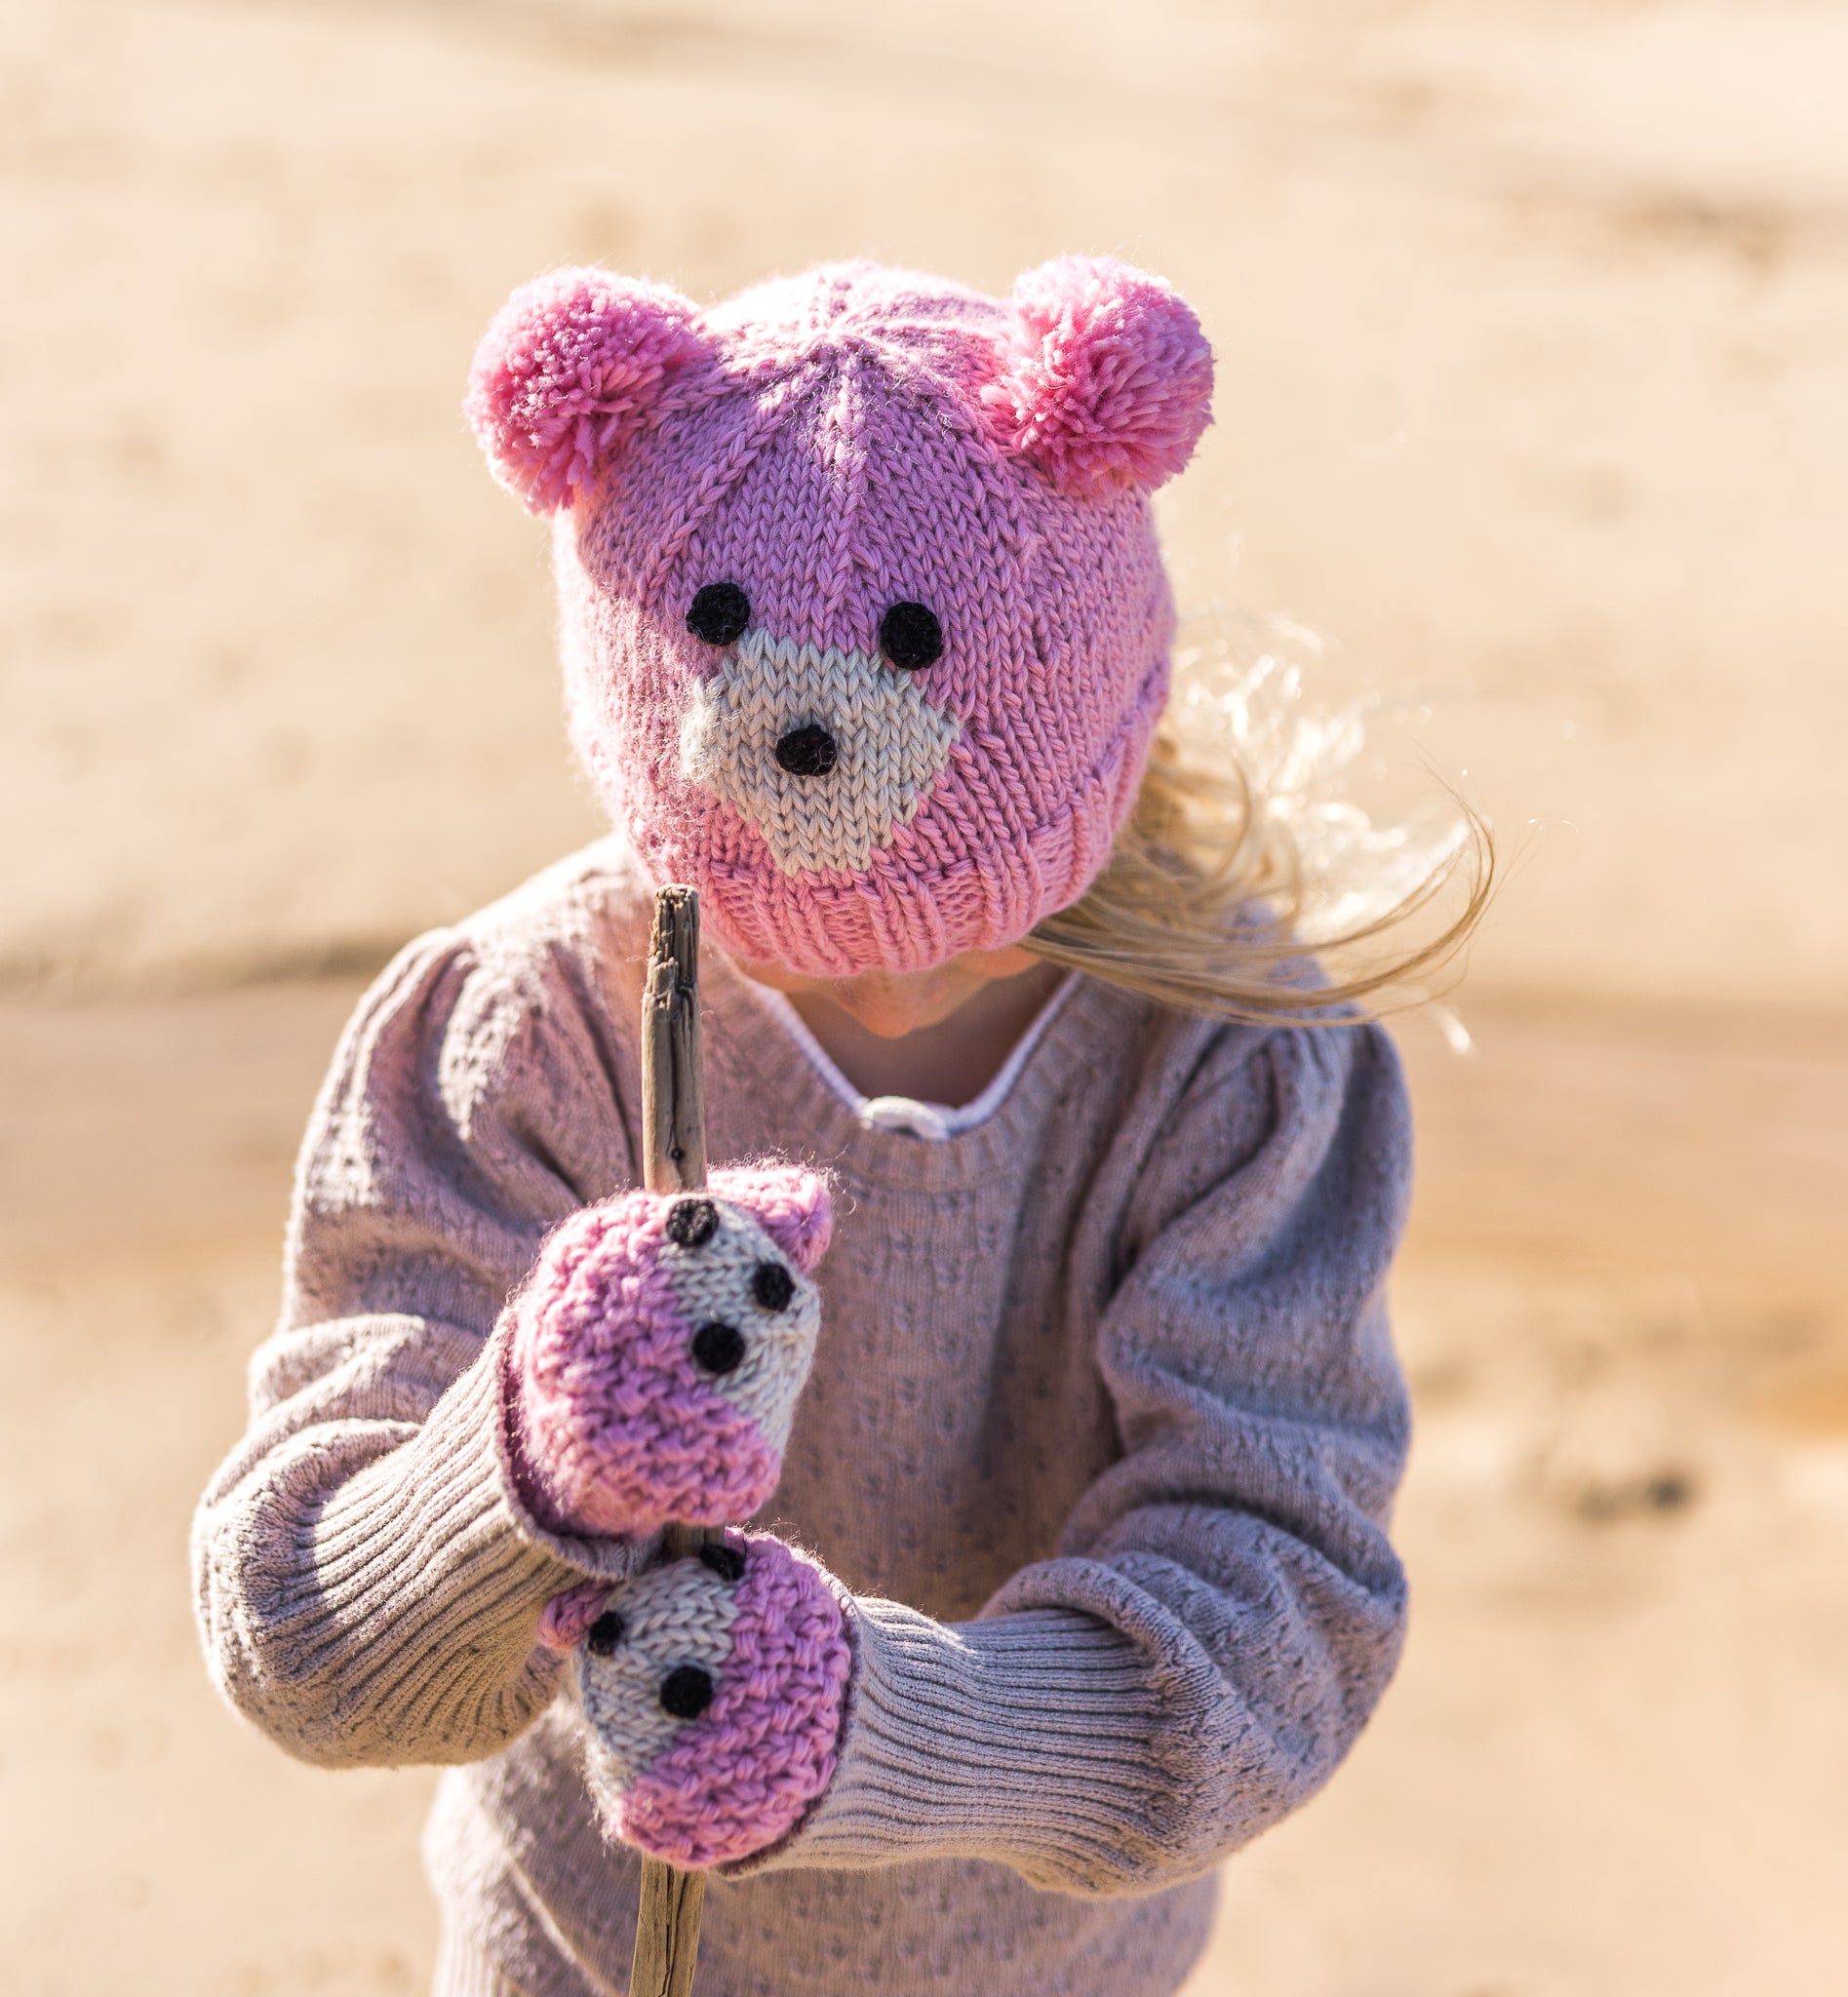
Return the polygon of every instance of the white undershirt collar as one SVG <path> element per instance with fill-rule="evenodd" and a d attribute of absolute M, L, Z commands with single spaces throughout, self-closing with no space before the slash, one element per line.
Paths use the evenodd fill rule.
<path fill-rule="evenodd" d="M 904 1096 L 886 1095 L 870 1098 L 860 1093 L 829 1055 L 785 995 L 745 977 L 743 981 L 782 1026 L 837 1098 L 868 1128 L 912 1135 L 929 1142 L 944 1142 L 983 1123 L 999 1110 L 1036 1047 L 1078 981 L 1078 973 L 1070 972 L 1047 998 L 992 1080 L 973 1101 L 959 1107 L 924 1102 Z"/>

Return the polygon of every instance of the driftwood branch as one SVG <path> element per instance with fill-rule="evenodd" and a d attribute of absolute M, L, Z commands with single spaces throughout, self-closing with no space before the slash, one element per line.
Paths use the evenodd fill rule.
<path fill-rule="evenodd" d="M 702 1189 L 706 1174 L 703 1093 L 697 980 L 698 904 L 694 889 L 671 885 L 656 892 L 642 1025 L 644 1168 L 647 1189 L 661 1194 Z"/>
<path fill-rule="evenodd" d="M 696 1964 L 705 1877 L 702 1871 L 684 1871 L 659 1860 L 644 1859 L 635 1947 L 629 1989 L 632 1997 L 690 1997 Z"/>
<path fill-rule="evenodd" d="M 698 904 L 694 889 L 671 885 L 657 891 L 642 1021 L 642 1057 L 645 1185 L 650 1193 L 698 1192 L 705 1184 L 706 1159 L 697 980 Z M 705 1875 L 644 1858 L 629 1997 L 689 1997 L 696 1964 Z M 698 1549 L 708 1537 L 705 1529 L 676 1524 L 665 1529 L 662 1557 L 682 1557 Z"/>

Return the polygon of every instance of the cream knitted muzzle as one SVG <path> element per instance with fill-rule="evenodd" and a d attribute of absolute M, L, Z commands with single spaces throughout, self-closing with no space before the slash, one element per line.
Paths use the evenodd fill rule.
<path fill-rule="evenodd" d="M 717 675 L 692 681 L 681 728 L 680 751 L 683 774 L 733 806 L 766 842 L 778 868 L 786 873 L 859 872 L 911 820 L 946 766 L 963 727 L 957 717 L 926 700 L 919 681 L 859 650 L 824 649 L 752 630 L 727 652 Z M 798 775 L 778 759 L 778 748 L 802 730 L 821 730 L 833 753 L 825 771 Z"/>

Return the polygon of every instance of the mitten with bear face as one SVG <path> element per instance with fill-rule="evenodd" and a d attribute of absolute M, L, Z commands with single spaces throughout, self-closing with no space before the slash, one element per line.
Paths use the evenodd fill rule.
<path fill-rule="evenodd" d="M 717 1526 L 749 1517 L 774 1491 L 796 1404 L 810 1365 L 819 1324 L 819 1303 L 811 1273 L 826 1245 L 831 1217 L 825 1184 L 811 1172 L 772 1165 L 716 1171 L 706 1195 L 623 1194 L 576 1214 L 550 1236 L 531 1278 L 515 1300 L 503 1390 L 515 1477 L 533 1516 L 550 1529 L 601 1536 L 646 1537 L 671 1520 Z"/>
<path fill-rule="evenodd" d="M 658 1566 L 616 1590 L 594 1583 L 555 1599 L 542 1624 L 542 1639 L 556 1649 L 578 1649 L 577 1684 L 590 1737 L 586 1779 L 606 1834 L 686 1868 L 732 1863 L 767 1849 L 793 1831 L 834 1777 L 851 1668 L 847 1601 L 818 1566 L 771 1535 L 727 1533 L 692 1557 Z"/>

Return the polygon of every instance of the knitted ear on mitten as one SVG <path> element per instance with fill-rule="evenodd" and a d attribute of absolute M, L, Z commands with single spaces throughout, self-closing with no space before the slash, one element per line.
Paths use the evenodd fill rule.
<path fill-rule="evenodd" d="M 591 1744 L 586 1777 L 606 1833 L 686 1868 L 731 1863 L 769 1848 L 793 1830 L 833 1779 L 851 1667 L 845 1601 L 818 1566 L 772 1536 L 729 1533 L 696 1556 L 657 1567 L 612 1593 L 599 1584 L 559 1598 L 546 1617 L 546 1640 L 561 1648 L 582 1637 L 578 1681 Z"/>
<path fill-rule="evenodd" d="M 532 1514 L 551 1529 L 608 1536 L 642 1536 L 674 1519 L 711 1526 L 749 1517 L 774 1491 L 794 1411 L 811 1361 L 819 1324 L 818 1295 L 810 1274 L 826 1246 L 831 1217 L 826 1187 L 813 1173 L 764 1165 L 714 1172 L 709 1195 L 623 1194 L 575 1215 L 550 1236 L 530 1280 L 510 1306 L 514 1320 L 503 1386 L 516 1477 Z"/>

